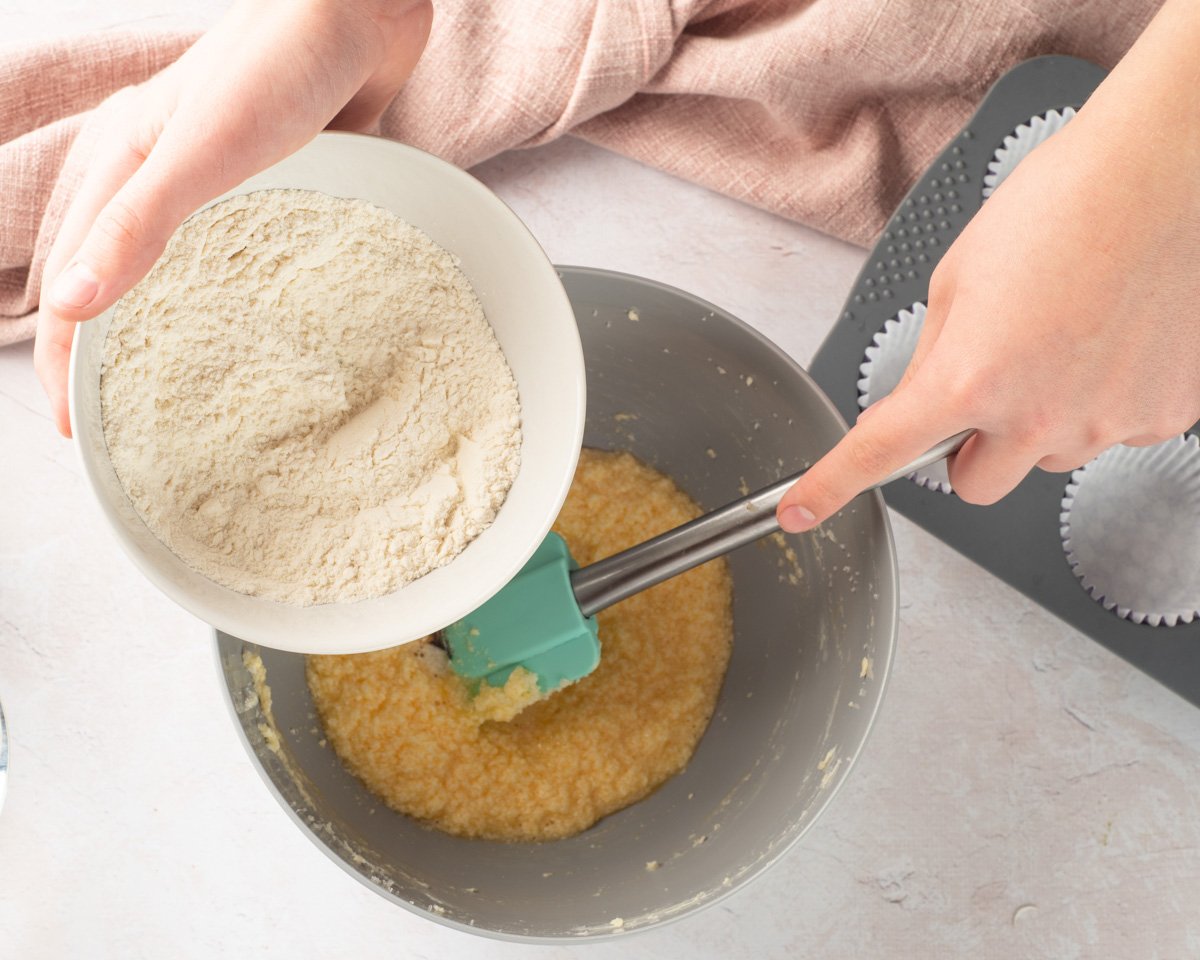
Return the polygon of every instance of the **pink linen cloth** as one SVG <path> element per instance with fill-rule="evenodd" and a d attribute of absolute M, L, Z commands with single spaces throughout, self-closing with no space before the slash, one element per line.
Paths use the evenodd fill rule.
<path fill-rule="evenodd" d="M 1148 22 L 1162 0 L 776 0 L 439 0 L 429 45 L 413 76 L 384 115 L 380 131 L 466 168 L 506 149 L 533 146 L 570 134 L 860 245 L 869 243 L 915 178 L 962 124 L 993 80 L 1020 60 L 1046 53 L 1074 54 L 1111 68 Z M 30 45 L 0 45 L 0 345 L 33 335 L 42 265 L 88 162 L 90 144 L 103 134 L 104 116 L 92 109 L 117 89 L 143 81 L 178 57 L 196 37 L 175 32 L 118 30 Z"/>

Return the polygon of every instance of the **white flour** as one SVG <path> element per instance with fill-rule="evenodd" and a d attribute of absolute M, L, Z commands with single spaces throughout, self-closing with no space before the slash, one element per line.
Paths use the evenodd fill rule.
<path fill-rule="evenodd" d="M 474 292 L 452 256 L 418 230 L 375 205 L 304 191 L 272 189 L 231 199 L 198 213 L 178 231 L 152 272 L 119 303 L 106 340 L 100 392 L 105 439 L 117 474 L 147 526 L 190 567 L 237 591 L 295 604 L 347 601 L 383 595 L 449 561 L 492 522 L 518 471 L 521 434 L 516 384 Z"/>

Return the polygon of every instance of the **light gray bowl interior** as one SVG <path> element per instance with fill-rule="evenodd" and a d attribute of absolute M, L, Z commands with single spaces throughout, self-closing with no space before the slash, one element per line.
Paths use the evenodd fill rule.
<path fill-rule="evenodd" d="M 776 542 L 762 541 L 730 556 L 734 585 L 735 648 L 715 716 L 688 768 L 648 798 L 571 839 L 543 844 L 508 844 L 452 838 L 386 809 L 345 771 L 322 739 L 306 687 L 302 656 L 263 649 L 280 747 L 268 748 L 253 683 L 242 663 L 243 641 L 218 633 L 218 661 L 249 752 L 285 808 L 332 858 L 387 898 L 449 924 L 504 938 L 547 941 L 621 935 L 686 915 L 729 894 L 774 861 L 809 827 L 849 772 L 873 722 L 892 658 L 897 608 L 895 558 L 882 500 L 876 494 L 862 497 L 817 533 L 790 538 L 802 577 Z M 709 509 L 793 472 L 825 451 L 844 433 L 844 423 L 817 387 L 784 353 L 735 318 L 676 290 L 620 274 L 566 267 L 561 272 L 581 327 L 588 379 L 587 445 L 629 450 L 675 479 Z"/>

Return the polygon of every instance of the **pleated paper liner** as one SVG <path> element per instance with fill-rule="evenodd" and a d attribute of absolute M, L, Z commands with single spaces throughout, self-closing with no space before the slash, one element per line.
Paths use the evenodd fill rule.
<path fill-rule="evenodd" d="M 1181 436 L 1151 447 L 1115 446 L 1073 473 L 1062 500 L 1061 535 L 1068 562 L 1088 593 L 1102 605 L 1134 623 L 1168 627 L 1192 622 L 1200 613 L 1200 440 L 1195 436 Z"/>

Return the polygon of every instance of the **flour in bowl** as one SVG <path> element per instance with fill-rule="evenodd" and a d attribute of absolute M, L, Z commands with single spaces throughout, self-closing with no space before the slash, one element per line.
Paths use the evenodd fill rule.
<path fill-rule="evenodd" d="M 191 568 L 239 592 L 293 604 L 350 601 L 384 595 L 448 562 L 493 521 L 518 471 L 521 435 L 517 385 L 478 300 L 455 258 L 415 227 L 373 204 L 300 190 L 265 190 L 225 200 L 194 215 L 177 232 L 152 272 L 117 304 L 105 344 L 101 378 L 102 428 L 113 465 L 137 512 L 155 535 Z"/>

